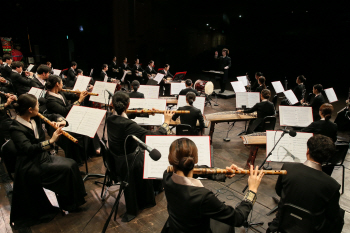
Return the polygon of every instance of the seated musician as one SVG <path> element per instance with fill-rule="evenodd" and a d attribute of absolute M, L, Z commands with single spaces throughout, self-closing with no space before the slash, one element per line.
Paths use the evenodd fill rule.
<path fill-rule="evenodd" d="M 190 114 L 175 114 L 172 118 L 173 122 L 174 120 L 175 122 L 180 115 L 180 120 L 181 124 L 186 124 L 190 125 L 192 129 L 193 135 L 198 135 L 200 131 L 203 136 L 204 132 L 204 128 L 205 126 L 203 116 L 200 109 L 197 108 L 193 106 L 193 102 L 196 100 L 196 96 L 193 92 L 189 92 L 186 94 L 186 98 L 187 106 L 179 107 L 178 110 L 186 110 L 190 111 Z M 199 121 L 199 131 L 197 129 L 197 121 Z"/>
<path fill-rule="evenodd" d="M 165 81 L 166 83 L 167 78 L 173 78 L 173 75 L 169 72 L 170 66 L 171 65 L 167 64 L 163 67 L 165 68 L 158 73 L 164 74 L 164 76 L 162 80 L 159 84 L 160 84 L 160 96 L 164 96 L 162 95 L 169 96 L 170 94 L 170 84 L 166 84 Z"/>
<path fill-rule="evenodd" d="M 15 93 L 14 87 L 13 87 L 11 78 L 10 77 L 10 76 L 12 72 L 11 66 L 12 62 L 12 58 L 11 55 L 7 54 L 5 54 L 0 62 L 1 64 L 2 62 L 0 73 L 1 73 L 0 78 L 0 86 L 1 90 L 7 93 Z"/>
<path fill-rule="evenodd" d="M 77 63 L 73 61 L 71 62 L 71 66 L 67 71 L 67 75 L 66 73 L 67 78 L 64 80 L 66 80 L 65 82 L 65 86 L 68 87 L 74 87 L 76 80 L 76 75 L 75 71 L 77 68 Z M 63 70 L 62 71 L 63 73 Z"/>
<path fill-rule="evenodd" d="M 294 105 L 297 106 L 301 105 L 300 101 L 303 99 L 304 99 L 306 90 L 304 83 L 306 80 L 306 79 L 303 75 L 299 75 L 296 80 L 296 83 L 299 84 L 292 89 L 294 90 L 292 90 L 299 102 Z M 287 99 L 286 98 L 281 101 L 281 105 L 290 105 Z"/>
<path fill-rule="evenodd" d="M 105 82 L 116 82 L 116 80 L 117 79 L 113 78 L 108 77 L 107 73 L 108 69 L 108 65 L 107 64 L 103 64 L 102 66 L 102 70 L 99 77 L 99 80 Z"/>
<path fill-rule="evenodd" d="M 40 65 L 37 69 L 37 74 L 31 81 L 31 86 L 36 88 L 43 89 L 45 88 L 45 85 L 46 81 L 51 73 L 51 68 L 46 65 Z"/>
<path fill-rule="evenodd" d="M 135 61 L 135 64 L 134 64 L 132 69 L 133 77 L 134 80 L 138 80 L 143 83 L 142 76 L 142 75 L 144 71 L 140 64 L 139 65 L 139 60 L 138 57 Z"/>
<path fill-rule="evenodd" d="M 186 88 L 181 90 L 179 93 L 179 95 L 185 95 L 189 92 L 191 92 L 195 93 L 196 97 L 197 96 L 201 95 L 196 91 L 198 90 L 193 89 L 192 86 L 193 84 L 191 79 L 187 79 L 185 82 L 185 84 Z"/>
<path fill-rule="evenodd" d="M 287 175 L 280 175 L 277 181 L 275 189 L 277 194 L 281 197 L 279 204 L 278 212 L 275 219 L 269 224 L 269 228 L 267 232 L 284 232 L 280 227 L 281 211 L 285 203 L 292 204 L 309 211 L 314 214 L 324 213 L 316 217 L 315 228 L 324 222 L 322 229 L 316 229 L 312 232 L 341 232 L 344 222 L 343 223 L 344 212 L 339 205 L 339 199 L 340 195 L 339 190 L 341 186 L 335 179 L 322 172 L 321 166 L 329 157 L 335 153 L 335 148 L 334 144 L 330 138 L 322 135 L 315 135 L 308 140 L 307 145 L 306 161 L 304 164 L 300 163 L 285 163 L 281 169 L 287 171 Z M 295 229 L 291 232 L 300 232 Z"/>
<path fill-rule="evenodd" d="M 144 154 L 142 149 L 140 149 L 136 141 L 129 136 L 134 135 L 144 142 L 146 135 L 165 135 L 170 134 L 169 124 L 174 112 L 166 111 L 164 114 L 164 124 L 155 132 L 147 130 L 143 128 L 135 122 L 129 119 L 126 112 L 130 104 L 130 97 L 124 92 L 116 92 L 112 98 L 112 102 L 116 115 L 113 115 L 107 118 L 107 128 L 109 149 L 115 160 L 116 170 L 123 180 L 126 178 L 127 170 L 125 155 L 126 153 L 129 163 L 129 168 L 134 161 L 134 167 L 130 174 L 129 184 L 125 191 L 126 213 L 123 217 L 123 221 L 129 221 L 136 217 L 138 211 L 147 208 L 152 207 L 156 204 L 154 191 L 160 192 L 162 189 L 160 181 L 143 179 L 143 172 Z"/>
<path fill-rule="evenodd" d="M 145 73 L 147 76 L 146 83 L 148 79 L 153 79 L 157 73 L 154 68 L 154 61 L 152 60 L 150 60 L 147 67 L 145 69 Z"/>
<path fill-rule="evenodd" d="M 47 60 L 46 65 L 47 66 L 52 70 L 50 70 L 50 74 L 54 74 L 52 64 L 49 60 L 48 62 Z"/>
<path fill-rule="evenodd" d="M 260 76 L 258 79 L 258 82 L 259 86 L 255 89 L 255 93 L 256 92 L 262 93 L 260 92 L 264 89 L 266 89 L 266 83 L 265 85 L 266 79 L 264 76 Z"/>
<path fill-rule="evenodd" d="M 140 86 L 140 82 L 136 80 L 134 80 L 131 85 L 133 90 L 133 92 L 130 92 L 129 95 L 130 98 L 145 98 L 143 93 L 137 92 L 137 91 Z"/>
<path fill-rule="evenodd" d="M 305 99 L 300 101 L 303 106 L 311 106 L 312 108 L 313 117 L 314 121 L 317 121 L 321 119 L 320 115 L 319 114 L 319 109 L 321 105 L 325 103 L 325 100 L 321 92 L 323 91 L 323 88 L 321 84 L 317 84 L 313 86 L 313 94 L 316 96 L 311 100 L 310 104 L 305 103 Z"/>
<path fill-rule="evenodd" d="M 121 63 L 122 76 L 123 78 L 124 73 L 132 70 L 129 66 L 127 62 L 127 57 L 125 57 L 122 64 Z M 132 76 L 133 75 L 131 75 L 127 73 L 125 76 L 124 80 L 121 80 L 128 85 L 128 90 L 131 91 L 130 84 Z"/>
<path fill-rule="evenodd" d="M 14 106 L 18 115 L 10 126 L 11 138 L 17 150 L 17 157 L 14 186 L 12 195 L 11 216 L 10 218 L 11 226 L 16 228 L 27 227 L 52 220 L 58 212 L 58 208 L 52 206 L 45 194 L 43 187 L 56 193 L 58 202 L 61 209 L 67 211 L 73 211 L 85 203 L 84 197 L 86 193 L 83 181 L 78 166 L 74 160 L 54 155 L 50 153 L 54 144 L 58 139 L 62 133 L 62 128 L 66 123 L 60 115 L 54 114 L 50 114 L 44 115 L 60 128 L 56 129 L 49 140 L 45 140 L 45 133 L 42 126 L 44 122 L 37 116 L 39 108 L 38 102 L 35 96 L 30 94 L 24 94 L 19 97 L 17 102 Z"/>
<path fill-rule="evenodd" d="M 259 85 L 258 81 L 259 77 L 263 76 L 263 73 L 261 72 L 256 72 L 255 75 L 255 80 L 253 84 L 251 84 L 251 89 L 252 91 L 256 90 L 259 86 Z"/>
<path fill-rule="evenodd" d="M 111 63 L 109 67 L 110 75 L 110 77 L 115 78 L 119 75 L 116 73 L 120 70 L 118 70 L 117 57 L 115 56 L 114 55 Z"/>
<path fill-rule="evenodd" d="M 31 88 L 31 81 L 33 77 L 33 74 L 34 73 L 25 71 L 26 78 L 22 76 L 23 68 L 23 63 L 18 61 L 16 61 L 12 63 L 12 72 L 10 76 L 14 88 L 17 93 L 18 96 L 28 92 Z"/>
<path fill-rule="evenodd" d="M 163 184 L 168 205 L 167 205 L 169 217 L 161 233 L 189 232 L 194 233 L 210 233 L 212 228 L 218 229 L 218 232 L 234 232 L 234 227 L 240 227 L 247 219 L 249 214 L 252 209 L 256 199 L 256 194 L 262 178 L 263 173 L 253 169 L 253 166 L 250 167 L 250 175 L 248 180 L 249 190 L 242 201 L 234 208 L 225 204 L 217 198 L 213 192 L 205 188 L 200 180 L 193 178 L 193 171 L 194 165 L 198 163 L 198 150 L 195 144 L 192 140 L 185 138 L 181 138 L 174 141 L 170 146 L 168 159 L 170 164 L 174 169 L 174 173 L 169 173 L 165 171 L 163 177 Z M 220 180 L 220 175 L 224 180 L 225 176 L 217 174 L 216 177 L 210 176 L 205 178 Z M 238 170 L 239 168 L 233 164 L 229 167 L 225 168 L 229 170 Z M 235 175 L 226 175 L 230 178 Z"/>
<path fill-rule="evenodd" d="M 0 106 L 0 144 L 2 145 L 8 139 L 10 139 L 10 135 L 9 128 L 12 122 L 12 120 L 8 112 L 12 107 L 11 103 L 17 100 L 17 98 L 16 96 L 12 94 L 6 93 L 4 97 L 6 98 L 6 101 L 2 101 L 5 103 L 1 103 Z"/>

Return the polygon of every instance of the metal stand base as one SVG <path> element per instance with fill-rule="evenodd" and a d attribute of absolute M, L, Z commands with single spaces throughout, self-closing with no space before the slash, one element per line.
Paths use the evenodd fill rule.
<path fill-rule="evenodd" d="M 246 130 L 245 130 L 241 131 L 241 132 L 237 134 L 237 136 L 241 136 L 241 135 L 246 133 Z"/>
<path fill-rule="evenodd" d="M 245 229 L 245 233 L 246 231 L 247 233 L 250 228 L 254 230 L 256 232 L 263 233 L 255 228 L 253 227 L 256 226 L 261 226 L 265 223 L 264 222 L 260 222 L 254 223 L 245 222 L 243 225 Z"/>
<path fill-rule="evenodd" d="M 230 138 L 225 138 L 223 139 L 225 142 L 229 142 L 230 140 Z"/>

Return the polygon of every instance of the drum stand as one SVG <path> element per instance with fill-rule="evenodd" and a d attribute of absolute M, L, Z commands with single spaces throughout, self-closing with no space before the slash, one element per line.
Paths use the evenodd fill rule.
<path fill-rule="evenodd" d="M 208 103 L 211 107 L 212 106 L 211 103 L 212 100 L 214 102 L 214 106 L 219 106 L 217 102 L 217 96 L 215 92 L 212 93 L 215 95 L 215 101 L 210 97 L 211 96 L 205 93 L 204 94 L 206 98 L 205 102 L 205 106 L 207 106 Z"/>

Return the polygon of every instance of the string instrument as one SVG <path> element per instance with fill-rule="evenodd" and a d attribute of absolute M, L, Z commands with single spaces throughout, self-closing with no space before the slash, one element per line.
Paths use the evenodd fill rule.
<path fill-rule="evenodd" d="M 79 94 L 82 92 L 80 91 L 75 91 L 67 89 L 63 89 L 60 91 L 71 93 Z M 92 93 L 88 92 L 88 95 L 97 96 L 100 94 L 94 93 Z"/>
<path fill-rule="evenodd" d="M 250 134 L 241 136 L 242 139 L 244 144 L 247 145 L 266 145 L 266 132 L 257 132 Z"/>
<path fill-rule="evenodd" d="M 149 109 L 143 110 L 130 110 L 128 109 L 126 113 L 135 113 L 139 114 L 143 113 L 154 114 L 165 114 L 163 113 L 167 111 L 165 110 L 147 110 Z M 175 114 L 188 114 L 191 112 L 188 110 L 178 110 L 173 112 L 175 112 Z"/>
<path fill-rule="evenodd" d="M 38 113 L 38 116 L 45 122 L 51 126 L 55 129 L 58 129 L 58 127 L 57 127 L 48 119 L 42 115 L 43 114 Z M 68 133 L 62 130 L 62 134 L 69 139 L 75 143 L 78 143 L 78 140 L 72 136 Z"/>
<path fill-rule="evenodd" d="M 193 168 L 193 174 L 199 174 L 203 175 L 208 174 L 250 174 L 250 170 L 233 170 L 233 172 L 226 169 L 214 168 L 195 168 L 197 167 Z M 286 175 L 288 171 L 284 170 L 259 170 L 259 172 L 261 171 L 266 175 Z M 174 172 L 174 170 L 173 166 L 168 166 L 167 168 L 167 172 L 170 173 Z"/>

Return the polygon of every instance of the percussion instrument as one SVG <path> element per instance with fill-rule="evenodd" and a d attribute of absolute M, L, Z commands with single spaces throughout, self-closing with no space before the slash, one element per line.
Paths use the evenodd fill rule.
<path fill-rule="evenodd" d="M 203 92 L 208 95 L 211 95 L 213 93 L 214 87 L 213 83 L 211 81 L 197 80 L 194 85 L 196 91 L 204 93 Z"/>
<path fill-rule="evenodd" d="M 60 91 L 71 93 L 79 94 L 82 92 L 80 91 L 75 91 L 67 89 L 63 89 Z M 88 95 L 97 96 L 100 94 L 94 93 L 92 93 L 88 92 Z"/>

